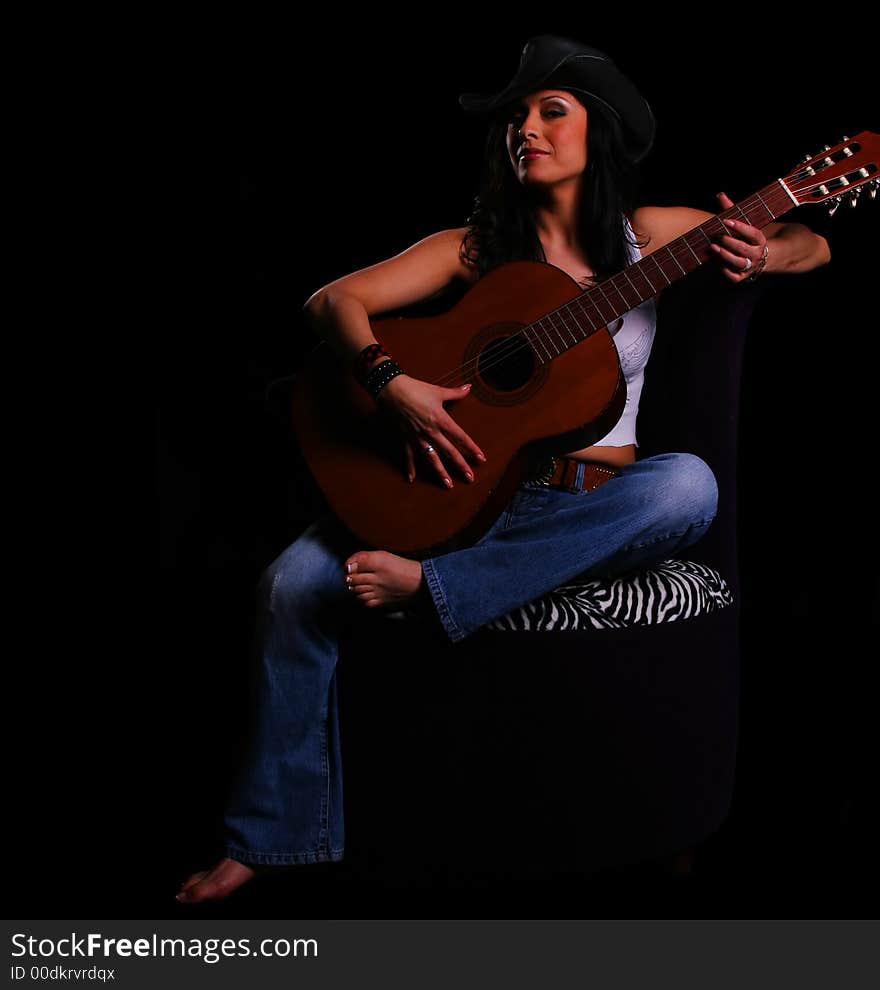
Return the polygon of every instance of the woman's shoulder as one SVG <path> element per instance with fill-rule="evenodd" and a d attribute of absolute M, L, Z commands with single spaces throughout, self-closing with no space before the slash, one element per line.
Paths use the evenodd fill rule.
<path fill-rule="evenodd" d="M 471 228 L 466 225 L 461 227 L 448 229 L 444 232 L 450 239 L 450 244 L 454 246 L 457 261 L 456 280 L 460 280 L 470 285 L 476 282 L 479 278 L 479 272 L 475 263 L 478 254 L 476 244 L 472 241 L 466 243 L 466 236 Z"/>
<path fill-rule="evenodd" d="M 634 234 L 639 241 L 646 241 L 646 245 L 642 250 L 642 254 L 649 254 L 714 216 L 712 213 L 684 206 L 656 206 L 647 205 L 636 208 L 631 214 L 627 214 Z"/>
<path fill-rule="evenodd" d="M 425 236 L 393 256 L 340 277 L 319 289 L 307 302 L 307 307 L 320 297 L 328 298 L 338 293 L 352 295 L 362 303 L 370 316 L 395 310 L 440 296 L 469 276 L 469 270 L 463 257 L 461 248 L 466 228 L 445 228 Z"/>

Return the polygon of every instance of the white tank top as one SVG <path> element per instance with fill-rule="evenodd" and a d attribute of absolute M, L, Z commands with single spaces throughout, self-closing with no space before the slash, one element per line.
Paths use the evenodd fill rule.
<path fill-rule="evenodd" d="M 608 327 L 612 333 L 619 324 L 619 328 L 613 338 L 618 352 L 622 370 L 627 384 L 627 396 L 623 414 L 613 429 L 595 444 L 605 446 L 622 446 L 630 444 L 637 444 L 635 427 L 640 398 L 644 380 L 644 369 L 651 351 L 656 329 L 657 299 L 652 297 L 630 311 Z M 641 259 L 641 252 L 637 246 L 628 244 L 631 264 Z M 632 229 L 628 219 L 624 217 L 627 235 L 632 237 Z"/>

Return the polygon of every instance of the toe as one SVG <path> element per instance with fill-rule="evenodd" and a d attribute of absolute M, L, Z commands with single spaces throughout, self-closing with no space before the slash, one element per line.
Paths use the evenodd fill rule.
<path fill-rule="evenodd" d="M 369 554 L 365 551 L 358 551 L 345 560 L 344 569 L 345 573 L 350 574 L 365 570 L 365 559 Z"/>
<path fill-rule="evenodd" d="M 177 899 L 182 902 L 191 903 L 211 899 L 224 899 L 253 875 L 254 871 L 244 865 L 230 859 L 224 859 L 210 871 L 204 871 L 200 874 L 193 874 L 194 884 L 177 894 Z"/>
<path fill-rule="evenodd" d="M 219 900 L 230 895 L 233 891 L 253 875 L 253 871 L 231 860 L 224 859 L 211 870 L 193 876 L 199 878 L 189 887 L 177 894 L 177 900 L 188 904 L 209 900 Z"/>
<path fill-rule="evenodd" d="M 187 890 L 204 877 L 208 875 L 209 871 L 203 870 L 190 875 L 182 884 L 180 890 L 185 891 Z"/>
<path fill-rule="evenodd" d="M 357 564 L 356 571 L 361 574 L 368 573 L 375 573 L 378 569 L 382 567 L 386 554 L 382 551 L 359 551 L 353 558 Z"/>

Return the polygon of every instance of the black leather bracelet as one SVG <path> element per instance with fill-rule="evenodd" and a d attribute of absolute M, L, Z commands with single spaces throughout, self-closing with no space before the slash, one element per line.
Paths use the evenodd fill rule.
<path fill-rule="evenodd" d="M 363 385 L 376 398 L 383 387 L 397 376 L 405 373 L 398 363 L 392 359 L 388 359 L 374 366 L 367 375 Z"/>
<path fill-rule="evenodd" d="M 380 357 L 392 357 L 379 342 L 367 346 L 362 350 L 353 363 L 353 370 L 356 380 L 363 385 L 370 368 Z"/>

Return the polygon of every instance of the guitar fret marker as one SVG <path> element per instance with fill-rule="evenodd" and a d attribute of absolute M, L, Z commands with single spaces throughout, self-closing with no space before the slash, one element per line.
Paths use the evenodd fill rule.
<path fill-rule="evenodd" d="M 646 272 L 642 271 L 641 273 L 642 275 L 648 283 L 652 290 L 652 294 L 656 294 L 658 290 L 656 288 L 653 284 L 648 277 Z"/>
<path fill-rule="evenodd" d="M 620 288 L 617 286 L 616 282 L 617 276 L 609 281 L 612 286 L 618 294 L 626 307 L 629 308 L 628 303 Z"/>
<path fill-rule="evenodd" d="M 564 312 L 560 312 L 559 317 L 559 323 L 561 323 L 561 329 L 557 328 L 557 332 L 563 351 L 567 350 L 570 345 L 566 340 L 566 335 L 571 336 L 571 332 L 566 319 Z"/>
<path fill-rule="evenodd" d="M 653 254 L 648 257 L 653 258 L 655 266 L 658 268 L 661 274 L 665 279 L 666 277 L 667 284 L 671 284 L 671 281 L 663 270 L 656 256 L 656 253 Z"/>
<path fill-rule="evenodd" d="M 560 341 L 562 341 L 562 338 L 558 328 L 555 324 L 553 318 L 554 314 L 550 314 L 548 317 L 549 322 L 551 331 L 555 332 Z M 551 342 L 555 348 L 558 345 L 552 341 Z M 562 352 L 557 351 L 557 355 Z M 559 319 L 558 315 L 556 319 Z"/>
<path fill-rule="evenodd" d="M 580 298 L 574 299 L 572 304 L 576 304 L 580 310 L 582 315 L 586 316 L 589 319 L 588 315 L 586 311 Z M 575 315 L 575 322 L 579 330 L 583 331 L 580 323 Z"/>
<path fill-rule="evenodd" d="M 771 219 L 771 220 L 776 218 L 765 202 L 763 198 L 759 193 L 754 194 L 758 200 Z"/>
<path fill-rule="evenodd" d="M 584 332 L 583 328 L 575 316 L 575 321 L 578 328 L 584 335 L 584 338 L 595 331 L 596 327 L 587 309 L 584 304 L 583 296 L 577 298 L 572 302 L 578 305 L 582 315 L 590 322 L 590 331 Z"/>
<path fill-rule="evenodd" d="M 683 274 L 687 274 L 683 267 L 678 261 L 673 252 L 669 249 L 669 253 L 675 263 L 679 268 Z"/>
<path fill-rule="evenodd" d="M 568 323 L 564 321 L 564 326 L 570 337 L 573 343 L 577 343 L 578 339 L 576 335 L 568 324 Z"/>
<path fill-rule="evenodd" d="M 613 319 L 615 311 L 613 306 L 610 306 L 607 299 L 603 299 L 602 301 L 606 303 L 609 307 L 612 315 L 609 317 L 605 315 L 600 307 L 599 302 L 601 301 L 596 301 L 595 307 L 597 311 L 602 319 L 603 323 L 607 323 L 609 319 Z"/>
<path fill-rule="evenodd" d="M 602 311 L 595 302 L 590 302 L 589 304 L 597 319 L 590 317 L 590 324 L 595 331 L 600 327 L 605 326 L 605 319 L 602 315 Z"/>
<path fill-rule="evenodd" d="M 539 344 L 543 345 L 539 334 L 535 333 L 533 336 L 532 345 L 538 359 L 542 365 L 544 362 L 544 358 L 539 352 L 536 345 Z M 536 328 L 543 321 L 539 321 L 535 324 L 531 324 L 527 329 Z M 544 348 L 547 357 L 550 357 L 549 352 Z"/>
<path fill-rule="evenodd" d="M 549 322 L 550 324 L 550 335 L 548 339 L 548 344 L 553 347 L 557 357 L 563 352 L 559 350 L 559 345 L 562 341 L 562 335 L 559 331 L 559 322 L 560 318 L 558 314 L 554 314 L 556 319 L 551 318 Z M 562 350 L 565 350 L 564 345 Z M 553 334 L 556 335 L 554 339 Z"/>
<path fill-rule="evenodd" d="M 628 273 L 625 270 L 623 274 L 624 274 L 626 278 L 636 295 L 638 302 L 633 305 L 638 305 L 641 301 L 641 296 L 629 277 Z"/>
<path fill-rule="evenodd" d="M 615 307 L 612 305 L 605 292 L 603 284 L 600 283 L 597 287 L 601 293 L 604 299 L 608 304 L 611 309 L 612 313 L 612 321 L 616 315 Z"/>
<path fill-rule="evenodd" d="M 686 234 L 682 239 L 683 243 L 687 246 L 697 263 L 700 264 L 700 259 L 689 242 Z"/>

